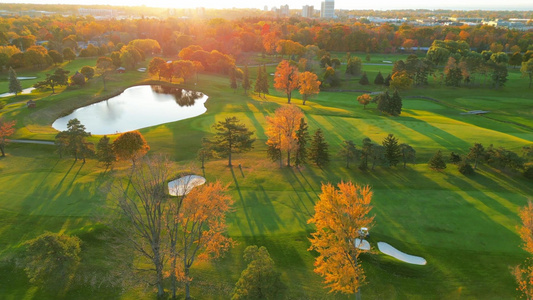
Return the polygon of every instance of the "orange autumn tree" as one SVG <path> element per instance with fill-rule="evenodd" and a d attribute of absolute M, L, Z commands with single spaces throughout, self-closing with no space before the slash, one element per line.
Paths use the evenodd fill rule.
<path fill-rule="evenodd" d="M 513 274 L 518 284 L 518 288 L 528 300 L 533 299 L 533 260 L 530 256 L 522 265 L 516 266 L 513 270 Z M 529 254 L 533 254 L 533 203 L 528 200 L 528 204 L 520 210 L 519 214 L 522 221 L 522 226 L 519 230 L 520 235 L 524 243 L 523 247 Z"/>
<path fill-rule="evenodd" d="M 179 201 L 179 205 L 171 205 L 167 213 L 172 215 L 166 219 L 173 223 L 171 227 L 175 228 L 174 245 L 170 250 L 171 256 L 171 265 L 175 267 L 174 272 L 174 276 L 185 283 L 185 287 L 186 299 L 191 299 L 190 294 L 190 284 L 192 280 L 190 273 L 190 269 L 196 260 L 206 260 L 219 257 L 234 245 L 234 241 L 225 235 L 226 229 L 226 215 L 230 210 L 233 202 L 231 198 L 227 193 L 227 187 L 218 182 L 210 183 L 194 188 L 185 196 Z"/>
<path fill-rule="evenodd" d="M 371 102 L 372 98 L 369 94 L 364 94 L 362 95 L 357 97 L 357 101 L 364 106 L 364 109 L 366 109 L 366 105 L 367 105 Z"/>
<path fill-rule="evenodd" d="M 274 77 L 274 87 L 279 91 L 283 92 L 287 95 L 288 103 L 291 104 L 292 91 L 298 88 L 299 82 L 299 74 L 297 66 L 291 64 L 286 60 L 282 60 L 278 65 Z"/>
<path fill-rule="evenodd" d="M 14 127 L 16 123 L 16 121 L 15 120 L 11 121 L 5 121 L 2 119 L 0 119 L 0 150 L 2 154 L 3 155 L 0 156 L 5 157 L 5 147 L 7 143 L 7 139 L 6 138 L 10 136 L 15 132 L 15 128 Z"/>
<path fill-rule="evenodd" d="M 315 214 L 308 222 L 316 225 L 316 232 L 312 234 L 310 250 L 318 251 L 319 255 L 315 260 L 315 267 L 314 271 L 322 276 L 327 287 L 333 292 L 341 292 L 347 294 L 360 294 L 360 288 L 365 280 L 365 275 L 358 259 L 362 250 L 354 246 L 355 239 L 359 237 L 358 230 L 363 227 L 371 227 L 374 217 L 369 215 L 371 208 L 372 191 L 369 186 L 362 186 L 349 182 L 337 184 L 338 190 L 332 184 L 323 184 L 319 201 L 315 204 Z"/>
<path fill-rule="evenodd" d="M 287 154 L 287 166 L 290 167 L 291 156 L 291 152 L 295 151 L 298 147 L 297 131 L 300 129 L 301 120 L 304 116 L 303 112 L 296 105 L 286 105 L 276 109 L 274 117 L 267 117 L 267 124 L 266 134 L 268 138 L 267 143 L 268 146 L 279 150 L 280 168 L 282 163 L 281 152 L 286 150 Z"/>
<path fill-rule="evenodd" d="M 317 75 L 311 72 L 306 71 L 299 75 L 299 91 L 303 98 L 303 105 L 305 105 L 306 101 L 310 96 L 318 94 L 320 90 L 320 86 L 321 82 L 318 79 Z"/>
<path fill-rule="evenodd" d="M 150 148 L 146 141 L 142 135 L 139 131 L 135 130 L 135 131 L 126 132 L 120 135 L 113 143 L 113 150 L 118 160 L 131 160 L 133 165 L 135 165 L 135 161 L 146 154 Z"/>

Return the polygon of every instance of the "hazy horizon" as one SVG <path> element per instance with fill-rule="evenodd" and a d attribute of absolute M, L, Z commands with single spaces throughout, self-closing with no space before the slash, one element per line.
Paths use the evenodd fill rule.
<path fill-rule="evenodd" d="M 290 9 L 301 9 L 303 5 L 312 5 L 316 9 L 320 9 L 321 0 L 295 0 L 291 1 L 283 0 L 248 1 L 244 0 L 236 0 L 225 3 L 213 0 L 200 0 L 177 4 L 175 1 L 158 1 L 130 0 L 126 4 L 120 0 L 58 0 L 54 1 L 32 0 L 14 0 L 6 2 L 0 0 L 0 4 L 14 3 L 41 4 L 65 4 L 88 5 L 138 6 L 178 8 L 192 8 L 201 7 L 218 9 L 231 8 L 250 8 L 263 9 L 266 4 L 270 8 L 288 4 Z M 490 1 L 474 0 L 470 1 L 450 0 L 443 2 L 440 4 L 419 0 L 404 2 L 389 0 L 383 0 L 376 4 L 375 2 L 365 3 L 358 3 L 348 0 L 335 0 L 335 9 L 384 10 L 417 9 L 423 9 L 436 10 L 440 9 L 451 10 L 503 10 L 510 11 L 514 10 L 525 11 L 533 10 L 533 1 L 516 0 L 512 0 L 504 2 L 498 1 Z"/>

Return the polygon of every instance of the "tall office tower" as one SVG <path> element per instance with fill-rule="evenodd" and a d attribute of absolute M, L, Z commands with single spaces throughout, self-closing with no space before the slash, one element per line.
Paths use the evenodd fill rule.
<path fill-rule="evenodd" d="M 334 0 L 325 0 L 325 1 L 321 3 L 321 18 L 334 18 Z"/>
<path fill-rule="evenodd" d="M 314 6 L 313 6 L 306 5 L 302 7 L 302 17 L 308 18 L 312 18 L 314 13 Z"/>
<path fill-rule="evenodd" d="M 287 16 L 289 15 L 289 5 L 284 5 L 280 6 L 280 15 Z"/>

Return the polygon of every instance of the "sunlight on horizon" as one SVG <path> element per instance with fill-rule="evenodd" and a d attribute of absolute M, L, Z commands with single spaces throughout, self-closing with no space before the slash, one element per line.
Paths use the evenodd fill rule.
<path fill-rule="evenodd" d="M 191 1 L 184 3 L 177 3 L 173 0 L 159 0 L 155 1 L 135 0 L 131 0 L 126 3 L 121 0 L 44 0 L 7 0 L 11 3 L 52 4 L 100 5 L 127 6 L 140 6 L 178 8 L 194 8 L 199 7 L 224 9 L 225 8 L 251 8 L 262 9 L 267 5 L 268 9 L 282 5 L 289 4 L 289 9 L 300 9 L 305 5 L 312 5 L 316 9 L 320 9 L 321 4 L 321 0 L 273 0 L 256 1 L 236 0 L 229 2 L 223 2 L 212 0 L 203 0 Z M 362 9 L 366 10 L 370 9 L 379 10 L 406 9 L 443 9 L 466 10 L 533 10 L 533 2 L 525 0 L 495 1 L 471 0 L 473 1 L 452 0 L 437 2 L 430 2 L 423 0 L 417 0 L 406 2 L 387 0 L 380 1 L 379 3 L 373 2 L 359 3 L 348 0 L 335 0 L 335 9 Z"/>

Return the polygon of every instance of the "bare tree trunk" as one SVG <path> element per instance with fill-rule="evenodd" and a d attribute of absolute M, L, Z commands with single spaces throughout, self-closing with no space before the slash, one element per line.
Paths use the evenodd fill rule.
<path fill-rule="evenodd" d="M 189 269 L 187 266 L 185 269 L 185 284 L 186 298 L 184 298 L 188 300 L 191 299 L 190 292 L 190 281 L 188 279 L 189 273 Z"/>

